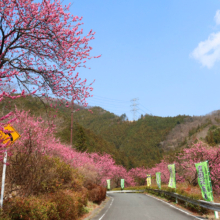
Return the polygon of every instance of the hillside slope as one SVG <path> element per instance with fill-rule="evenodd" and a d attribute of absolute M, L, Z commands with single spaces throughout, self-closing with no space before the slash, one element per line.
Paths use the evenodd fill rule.
<path fill-rule="evenodd" d="M 162 148 L 166 151 L 175 150 L 179 148 L 179 147 L 183 148 L 186 147 L 194 142 L 198 140 L 201 140 L 206 142 L 212 145 L 220 144 L 220 130 L 219 132 L 220 124 L 220 110 L 218 110 L 204 116 L 200 116 L 186 117 L 182 123 L 175 126 L 162 142 L 160 144 Z"/>
<path fill-rule="evenodd" d="M 60 139 L 62 143 L 70 144 L 71 117 L 71 109 L 67 108 L 62 105 L 55 108 L 51 108 L 48 103 L 44 103 L 36 97 L 28 96 L 30 97 L 21 98 L 13 100 L 7 98 L 0 103 L 0 117 L 12 111 L 16 108 L 28 111 L 35 116 L 40 116 L 50 124 L 52 120 L 56 126 L 57 131 L 56 136 Z M 80 125 L 75 121 L 73 123 L 73 148 L 78 148 L 78 150 L 83 151 L 87 150 L 89 152 L 107 153 L 111 155 L 118 165 L 119 164 L 128 167 L 133 163 L 131 162 L 132 158 L 127 157 L 124 152 L 117 149 L 114 144 L 112 144 L 105 140 L 100 136 L 94 133 L 91 129 L 87 129 Z M 85 108 L 74 104 L 74 111 Z M 92 114 L 86 110 L 86 111 L 90 116 Z"/>
<path fill-rule="evenodd" d="M 190 116 L 162 117 L 146 115 L 137 121 L 132 122 L 126 121 L 126 115 L 118 116 L 99 107 L 94 107 L 90 108 L 93 113 L 82 107 L 74 105 L 74 111 L 81 107 L 81 111 L 75 111 L 73 115 L 73 147 L 81 151 L 105 153 L 111 154 L 118 164 L 122 165 L 128 169 L 135 167 L 145 166 L 152 167 L 154 164 L 159 163 L 163 156 L 173 151 L 177 151 L 187 146 L 198 139 L 202 139 L 212 145 L 220 143 L 220 111 L 216 111 L 210 114 L 203 116 Z M 15 108 L 27 110 L 36 116 L 40 116 L 49 123 L 53 120 L 57 128 L 57 136 L 63 143 L 70 144 L 71 110 L 61 105 L 58 109 L 52 108 L 33 97 L 27 97 L 14 100 L 9 103 L 7 99 L 0 104 L 0 114 L 4 115 Z"/>
<path fill-rule="evenodd" d="M 92 108 L 93 114 L 91 114 L 86 110 L 79 111 L 74 114 L 74 120 L 81 125 L 86 128 L 91 130 L 104 139 L 115 146 L 119 150 L 125 152 L 126 156 L 132 158 L 132 166 L 152 166 L 160 161 L 163 155 L 163 149 L 160 144 L 174 127 L 178 124 L 182 123 L 187 116 L 165 117 L 159 117 L 155 116 L 147 115 L 143 117 L 137 121 L 131 122 L 124 120 L 123 115 L 119 117 L 99 107 Z"/>

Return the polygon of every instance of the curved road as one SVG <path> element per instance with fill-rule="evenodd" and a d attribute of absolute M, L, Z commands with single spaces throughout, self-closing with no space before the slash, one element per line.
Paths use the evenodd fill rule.
<path fill-rule="evenodd" d="M 94 220 L 150 220 L 190 220 L 201 219 L 203 218 L 194 217 L 183 212 L 170 206 L 170 205 L 156 199 L 150 196 L 144 194 L 136 193 L 112 193 L 107 195 L 109 195 L 110 199 L 103 210 L 94 218 L 91 219 Z"/>

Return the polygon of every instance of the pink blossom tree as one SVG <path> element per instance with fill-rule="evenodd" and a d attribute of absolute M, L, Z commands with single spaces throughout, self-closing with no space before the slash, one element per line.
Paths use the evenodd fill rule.
<path fill-rule="evenodd" d="M 120 187 L 121 185 L 121 179 L 124 179 L 125 180 L 125 184 L 126 188 L 128 186 L 134 186 L 135 184 L 135 182 L 133 178 L 132 178 L 124 167 L 120 165 L 116 165 L 113 167 L 112 168 L 111 172 L 112 176 L 111 180 L 112 180 L 116 187 Z"/>
<path fill-rule="evenodd" d="M 168 183 L 170 174 L 168 168 L 168 164 L 174 163 L 176 168 L 176 182 L 187 182 L 188 184 L 196 186 L 198 184 L 197 179 L 198 178 L 197 173 L 195 166 L 195 163 L 197 163 L 208 160 L 209 163 L 210 173 L 213 189 L 216 193 L 220 193 L 220 156 L 220 146 L 212 147 L 200 141 L 200 142 L 193 144 L 188 148 L 183 149 L 178 155 L 172 158 L 172 162 L 168 161 L 166 158 L 159 163 L 155 165 L 155 167 L 147 169 L 147 173 L 153 175 L 157 172 L 161 172 L 161 179 L 163 183 Z"/>
<path fill-rule="evenodd" d="M 146 179 L 148 172 L 148 170 L 146 168 L 142 167 L 136 167 L 138 168 L 133 168 L 128 172 L 129 176 L 131 176 L 135 181 L 137 185 L 145 185 L 146 183 Z"/>
<path fill-rule="evenodd" d="M 13 79 L 17 81 L 27 91 L 37 91 L 44 95 L 44 93 L 52 92 L 55 96 L 62 97 L 70 97 L 86 105 L 85 98 L 89 95 L 88 90 L 93 88 L 85 87 L 86 80 L 82 81 L 75 72 L 76 68 L 81 66 L 85 67 L 86 60 L 91 59 L 90 55 L 91 47 L 87 45 L 90 40 L 94 39 L 92 29 L 86 36 L 81 37 L 83 30 L 78 28 L 84 23 L 80 23 L 82 18 L 68 14 L 69 6 L 62 6 L 58 0 L 50 1 L 44 0 L 40 3 L 37 3 L 32 0 L 4 0 L 0 2 L 0 54 L 0 74 L 1 84 L 5 84 L 9 82 Z"/>
<path fill-rule="evenodd" d="M 44 96 L 49 100 L 49 95 L 60 99 L 76 101 L 80 104 L 87 106 L 86 98 L 90 96 L 90 92 L 92 89 L 91 84 L 87 87 L 86 80 L 82 80 L 76 72 L 77 67 L 84 67 L 87 60 L 100 57 L 91 57 L 89 52 L 93 49 L 88 44 L 90 40 L 94 39 L 94 32 L 90 31 L 86 36 L 83 36 L 83 29 L 78 28 L 84 23 L 80 23 L 82 19 L 77 16 L 70 15 L 69 10 L 70 5 L 63 7 L 59 1 L 42 0 L 42 2 L 35 2 L 32 0 L 2 0 L 0 3 L 0 87 L 7 85 L 11 82 L 16 82 L 22 90 L 21 95 L 16 95 L 14 90 L 10 93 L 3 91 L 0 95 L 0 101 L 7 97 L 12 99 L 31 94 L 39 95 L 39 97 Z M 14 118 L 10 112 L 9 114 L 0 119 L 0 130 L 3 130 L 4 124 L 12 122 Z M 0 143 L 0 148 L 6 147 Z"/>
<path fill-rule="evenodd" d="M 146 174 L 151 174 L 151 176 L 155 176 L 156 172 L 161 172 L 161 182 L 167 184 L 169 180 L 169 173 L 168 166 L 169 162 L 168 164 L 165 160 L 162 160 L 160 163 L 155 165 L 155 167 L 148 169 L 147 168 L 148 173 Z"/>
<path fill-rule="evenodd" d="M 200 142 L 194 144 L 189 148 L 185 148 L 182 153 L 180 153 L 176 159 L 176 163 L 178 164 L 179 170 L 177 170 L 179 174 L 179 175 L 183 177 L 185 181 L 194 186 L 198 184 L 197 179 L 197 172 L 195 167 L 195 163 L 197 163 L 208 160 L 209 164 L 210 174 L 214 191 L 220 194 L 220 150 L 219 146 L 213 147 L 210 146 L 200 141 Z"/>

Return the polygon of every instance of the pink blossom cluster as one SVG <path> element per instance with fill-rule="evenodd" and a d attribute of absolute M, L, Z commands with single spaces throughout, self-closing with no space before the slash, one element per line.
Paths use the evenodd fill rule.
<path fill-rule="evenodd" d="M 136 185 L 144 185 L 146 184 L 146 180 L 147 174 L 149 174 L 147 169 L 144 167 L 136 167 L 138 168 L 133 168 L 130 170 L 129 171 L 129 176 L 134 179 Z"/>
<path fill-rule="evenodd" d="M 196 171 L 195 164 L 204 161 L 208 161 L 209 165 L 210 174 L 212 183 L 213 189 L 215 192 L 220 193 L 220 147 L 218 146 L 212 147 L 200 141 L 200 142 L 194 144 L 189 148 L 185 148 L 182 153 L 180 153 L 177 157 L 175 161 L 179 168 L 179 172 L 183 179 L 191 184 L 194 184 L 198 176 Z"/>
<path fill-rule="evenodd" d="M 170 175 L 168 168 L 168 164 L 175 164 L 176 170 L 176 182 L 187 182 L 192 185 L 197 185 L 197 181 L 198 175 L 195 167 L 195 163 L 197 163 L 208 160 L 209 164 L 210 173 L 213 189 L 216 193 L 220 193 L 220 146 L 213 147 L 209 146 L 201 141 L 194 144 L 193 143 L 191 147 L 183 149 L 181 153 L 174 157 L 172 161 L 168 161 L 166 158 L 152 168 L 148 168 L 145 173 L 155 176 L 155 172 L 161 172 L 161 181 L 166 184 L 168 183 Z"/>
<path fill-rule="evenodd" d="M 106 180 L 111 179 L 116 185 L 120 186 L 120 179 L 125 179 L 125 186 L 131 186 L 135 185 L 134 179 L 130 176 L 126 169 L 122 166 L 116 165 L 114 160 L 111 156 L 107 154 L 91 153 L 83 152 L 79 152 L 67 145 L 62 144 L 58 139 L 54 137 L 55 127 L 51 121 L 49 124 L 40 117 L 36 118 L 25 111 L 20 111 L 16 109 L 15 111 L 16 121 L 14 121 L 13 125 L 20 134 L 21 138 L 12 145 L 8 150 L 10 156 L 17 153 L 30 153 L 31 150 L 35 155 L 39 154 L 62 158 L 61 159 L 65 162 L 69 164 L 73 167 L 80 170 L 78 171 L 85 170 L 88 175 L 91 171 L 96 173 L 95 183 L 98 184 L 106 185 Z"/>
<path fill-rule="evenodd" d="M 145 181 L 147 173 L 153 175 L 154 177 L 156 172 L 161 172 L 161 177 L 162 183 L 168 183 L 170 174 L 167 166 L 174 163 L 176 167 L 176 178 L 177 182 L 181 182 L 185 181 L 193 185 L 197 184 L 197 173 L 195 167 L 195 163 L 208 160 L 209 163 L 210 173 L 214 191 L 220 193 L 220 147 L 211 147 L 201 142 L 192 145 L 191 147 L 183 149 L 181 153 L 177 154 L 173 159 L 173 161 L 169 161 L 166 158 L 154 167 L 152 168 L 143 168 L 145 167 L 134 168 L 128 171 L 122 166 L 116 165 L 114 160 L 110 155 L 106 154 L 79 152 L 68 145 L 64 145 L 54 136 L 55 128 L 53 122 L 44 121 L 41 117 L 36 118 L 25 111 L 20 111 L 16 109 L 14 114 L 16 119 L 13 123 L 14 126 L 21 135 L 21 138 L 8 148 L 9 156 L 18 153 L 30 153 L 30 151 L 35 155 L 39 154 L 62 158 L 61 159 L 73 167 L 79 169 L 79 171 L 83 171 L 85 175 L 89 175 L 89 173 L 95 173 L 95 183 L 98 184 L 106 185 L 106 180 L 111 179 L 115 185 L 115 186 L 120 187 L 120 180 L 125 179 L 125 186 L 131 186 L 143 184 Z M 1 151 L 1 161 L 3 156 Z"/>

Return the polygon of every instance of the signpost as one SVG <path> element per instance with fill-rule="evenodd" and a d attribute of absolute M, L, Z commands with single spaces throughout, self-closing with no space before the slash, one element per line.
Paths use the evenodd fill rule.
<path fill-rule="evenodd" d="M 168 168 L 170 173 L 170 177 L 168 187 L 175 188 L 176 188 L 176 184 L 175 171 L 175 164 L 170 164 L 172 165 L 168 165 Z"/>
<path fill-rule="evenodd" d="M 169 167 L 168 168 L 170 173 L 170 177 L 168 187 L 175 188 L 176 191 L 176 183 L 175 168 L 175 164 L 171 164 L 167 166 Z M 176 203 L 178 203 L 177 198 L 176 199 Z"/>
<path fill-rule="evenodd" d="M 160 190 L 161 188 L 161 172 L 157 172 L 156 175 L 156 181 L 159 188 Z"/>
<path fill-rule="evenodd" d="M 7 130 L 11 133 L 5 133 L 2 131 L 0 131 L 0 139 L 4 141 L 1 143 L 5 144 L 8 143 L 8 146 L 11 146 L 19 137 L 20 139 L 20 134 L 10 125 L 6 125 L 8 126 L 4 127 L 4 130 Z M 0 201 L 0 206 L 2 210 L 3 204 L 4 191 L 5 183 L 6 166 L 7 160 L 7 148 L 4 153 L 3 167 L 2 180 L 1 196 Z"/>
<path fill-rule="evenodd" d="M 203 161 L 205 162 L 196 163 L 195 165 L 198 175 L 198 182 L 201 189 L 201 192 L 204 199 L 209 202 L 214 202 L 213 194 L 212 189 L 211 179 L 210 177 L 209 166 L 208 161 Z M 219 212 L 215 211 L 215 218 L 218 219 L 219 219 L 218 213 Z"/>
<path fill-rule="evenodd" d="M 149 174 L 147 174 L 147 185 L 148 187 L 151 186 L 151 175 Z"/>
<path fill-rule="evenodd" d="M 125 189 L 124 188 L 124 179 L 121 179 L 121 190 Z"/>
<path fill-rule="evenodd" d="M 110 179 L 105 180 L 107 181 L 107 190 L 110 190 Z"/>

